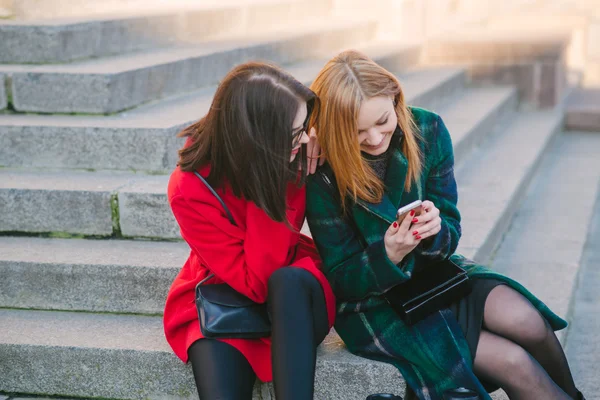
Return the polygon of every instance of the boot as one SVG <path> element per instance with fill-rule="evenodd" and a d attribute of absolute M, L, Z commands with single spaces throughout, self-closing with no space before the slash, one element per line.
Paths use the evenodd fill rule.
<path fill-rule="evenodd" d="M 379 393 L 377 394 L 373 394 L 368 396 L 366 400 L 403 400 L 401 396 L 397 396 L 392 394 L 386 393 Z"/>
<path fill-rule="evenodd" d="M 453 389 L 445 391 L 443 396 L 444 400 L 479 400 L 480 396 L 475 392 L 465 388 L 461 387 L 459 388 Z"/>

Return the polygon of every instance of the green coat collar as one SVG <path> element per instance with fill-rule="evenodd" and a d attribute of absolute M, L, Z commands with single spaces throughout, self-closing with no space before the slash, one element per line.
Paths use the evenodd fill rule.
<path fill-rule="evenodd" d="M 408 161 L 402 151 L 400 146 L 403 136 L 399 126 L 394 133 L 390 146 L 393 146 L 384 182 L 385 187 L 383 196 L 380 203 L 369 203 L 359 199 L 354 207 L 360 207 L 388 223 L 391 224 L 396 220 L 396 214 L 399 207 L 414 201 L 420 199 L 420 189 L 418 184 L 412 184 L 410 192 L 405 192 L 404 187 L 407 176 L 408 168 Z"/>

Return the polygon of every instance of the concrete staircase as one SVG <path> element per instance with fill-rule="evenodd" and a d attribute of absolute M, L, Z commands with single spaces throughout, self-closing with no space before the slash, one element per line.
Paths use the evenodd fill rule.
<path fill-rule="evenodd" d="M 519 279 L 564 316 L 576 315 L 581 326 L 586 326 L 575 300 L 580 261 L 597 235 L 588 229 L 590 219 L 597 216 L 600 135 L 577 132 L 563 133 L 565 113 L 562 108 L 535 109 L 519 106 L 519 95 L 524 89 L 515 82 L 510 85 L 473 85 L 468 78 L 471 70 L 462 66 L 420 66 L 421 46 L 379 38 L 375 21 L 333 17 L 329 1 L 270 0 L 238 5 L 226 3 L 189 12 L 167 12 L 144 16 L 64 21 L 0 23 L 0 88 L 0 108 L 8 108 L 0 116 L 0 393 L 16 398 L 29 394 L 84 398 L 129 399 L 160 398 L 197 399 L 190 368 L 173 355 L 163 336 L 161 315 L 167 289 L 189 253 L 166 201 L 166 184 L 182 142 L 174 134 L 207 111 L 218 81 L 233 65 L 255 58 L 278 62 L 307 85 L 330 56 L 347 47 L 359 48 L 399 76 L 409 103 L 440 112 L 453 137 L 464 234 L 458 251 Z M 351 356 L 333 331 L 319 349 L 316 399 L 362 400 L 372 392 L 404 392 L 404 382 L 395 367 Z M 256 385 L 254 399 L 274 399 L 272 385 Z M 581 359 L 584 338 L 568 356 Z M 571 334 L 570 329 L 562 339 L 569 349 Z M 500 391 L 493 398 L 506 399 Z M 593 270 L 589 260 L 584 270 Z"/>

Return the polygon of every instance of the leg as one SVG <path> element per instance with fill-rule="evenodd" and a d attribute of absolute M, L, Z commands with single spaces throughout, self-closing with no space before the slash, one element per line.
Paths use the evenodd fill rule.
<path fill-rule="evenodd" d="M 479 377 L 496 384 L 505 390 L 511 400 L 527 400 L 534 399 L 557 400 L 566 400 L 571 399 L 563 390 L 556 385 L 546 372 L 528 352 L 518 345 L 507 339 L 485 330 L 481 330 L 476 356 L 474 362 L 474 371 Z"/>
<path fill-rule="evenodd" d="M 189 359 L 191 363 L 200 400 L 251 400 L 253 388 L 256 377 L 250 365 L 244 356 L 234 347 L 226 343 L 209 339 L 201 339 L 192 344 L 188 351 Z"/>
<path fill-rule="evenodd" d="M 325 300 L 322 288 L 314 276 L 305 270 L 292 267 L 284 267 L 273 273 L 268 282 L 268 304 L 272 322 L 272 348 L 274 383 L 277 398 L 289 400 L 304 400 L 313 399 L 316 358 L 316 349 L 318 345 L 325 337 L 329 330 Z"/>
<path fill-rule="evenodd" d="M 561 344 L 547 322 L 531 304 L 526 298 L 506 285 L 495 287 L 490 293 L 485 304 L 484 317 L 484 327 L 491 332 L 515 342 L 526 350 L 535 358 L 557 385 L 572 398 L 576 398 L 577 392 L 569 366 Z"/>

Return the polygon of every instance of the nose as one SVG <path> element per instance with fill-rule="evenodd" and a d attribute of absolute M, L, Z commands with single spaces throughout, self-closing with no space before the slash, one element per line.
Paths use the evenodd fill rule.
<path fill-rule="evenodd" d="M 370 146 L 375 146 L 381 143 L 381 141 L 383 138 L 383 134 L 378 130 L 375 127 L 371 128 L 367 131 L 367 141 Z"/>
<path fill-rule="evenodd" d="M 303 131 L 303 132 L 300 138 L 299 143 L 301 144 L 305 144 L 309 143 L 310 139 L 306 131 Z"/>

